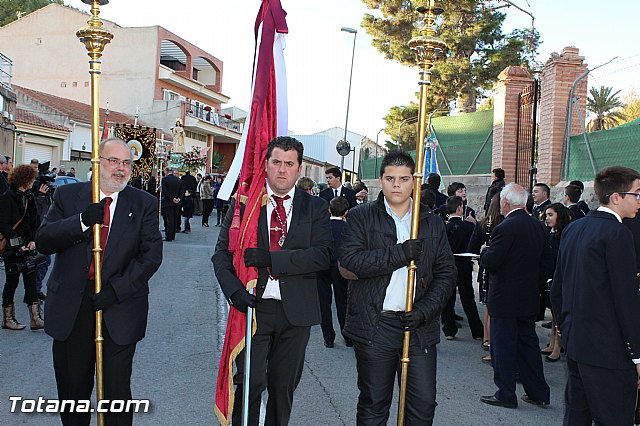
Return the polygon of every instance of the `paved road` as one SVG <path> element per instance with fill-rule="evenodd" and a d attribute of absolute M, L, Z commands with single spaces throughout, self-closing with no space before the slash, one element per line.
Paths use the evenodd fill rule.
<path fill-rule="evenodd" d="M 151 413 L 137 415 L 134 422 L 139 425 L 217 425 L 213 412 L 215 380 L 224 333 L 227 305 L 214 277 L 210 259 L 219 228 L 200 228 L 199 217 L 194 217 L 191 235 L 179 234 L 174 242 L 165 244 L 163 265 L 151 282 L 149 327 L 146 338 L 138 345 L 132 381 L 134 397 L 151 399 L 152 403 Z M 457 340 L 443 342 L 438 347 L 438 404 L 435 424 L 451 426 L 476 425 L 517 425 L 562 424 L 562 391 L 565 379 L 565 363 L 545 364 L 545 374 L 552 391 L 552 405 L 544 410 L 521 402 L 516 410 L 491 407 L 479 402 L 479 395 L 493 394 L 492 369 L 479 361 L 485 353 L 470 336 L 468 326 L 460 330 Z M 291 425 L 354 425 L 357 394 L 354 352 L 340 343 L 333 349 L 324 348 L 319 327 L 313 327 L 302 381 L 296 393 Z M 0 425 L 60 425 L 57 414 L 10 414 L 8 396 L 19 395 L 25 398 L 56 398 L 56 390 L 51 358 L 51 339 L 41 331 L 33 332 L 27 330 L 19 332 L 0 330 Z M 17 305 L 17 317 L 24 324 L 28 317 L 25 305 Z M 548 331 L 538 328 L 542 343 L 548 341 Z M 389 424 L 395 424 L 396 401 L 393 410 Z M 15 300 L 21 301 L 23 292 L 19 290 Z M 520 384 L 517 393 L 523 394 Z"/>

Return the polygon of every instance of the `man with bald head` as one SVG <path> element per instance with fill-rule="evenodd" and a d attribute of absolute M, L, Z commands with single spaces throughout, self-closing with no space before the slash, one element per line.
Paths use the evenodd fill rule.
<path fill-rule="evenodd" d="M 130 380 L 136 343 L 145 336 L 148 308 L 148 282 L 160 266 L 162 259 L 162 241 L 158 224 L 156 200 L 152 195 L 127 185 L 131 175 L 131 151 L 121 139 L 111 138 L 100 143 L 100 203 L 92 203 L 92 187 L 90 182 L 63 186 L 55 191 L 52 204 L 36 236 L 36 242 L 40 253 L 57 255 L 47 286 L 48 290 L 45 312 L 47 334 L 53 337 L 53 359 L 59 400 L 89 400 L 93 391 L 95 364 L 95 311 L 102 310 L 104 392 L 104 398 L 111 400 L 131 400 Z M 93 263 L 93 228 L 97 224 L 101 225 L 101 245 L 103 249 L 102 290 L 96 295 L 94 288 L 95 269 Z M 62 412 L 61 418 L 64 425 L 89 425 L 91 414 Z M 131 425 L 132 412 L 117 414 L 105 413 L 106 425 Z"/>
<path fill-rule="evenodd" d="M 489 285 L 487 305 L 491 319 L 491 354 L 494 370 L 494 381 L 498 389 L 494 395 L 480 397 L 482 403 L 509 408 L 516 408 L 518 401 L 516 394 L 516 372 L 519 372 L 525 392 L 522 396 L 522 401 L 540 406 L 549 405 L 550 391 L 544 377 L 538 339 L 535 329 L 535 321 L 539 306 L 539 283 L 549 275 L 552 260 L 545 226 L 536 218 L 531 216 L 524 210 L 529 195 L 524 188 L 512 182 L 503 188 L 500 194 L 500 208 L 505 218 L 492 232 L 490 245 L 482 250 L 480 265 L 488 271 Z"/>

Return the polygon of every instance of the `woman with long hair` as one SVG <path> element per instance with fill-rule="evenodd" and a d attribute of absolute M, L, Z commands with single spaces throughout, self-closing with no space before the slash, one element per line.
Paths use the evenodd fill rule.
<path fill-rule="evenodd" d="M 491 232 L 504 218 L 501 213 L 500 208 L 500 193 L 496 193 L 492 198 L 486 215 L 481 221 L 477 223 L 468 245 L 468 252 L 479 254 L 483 245 L 489 245 Z M 488 313 L 488 309 L 485 308 L 483 321 L 484 327 L 484 334 L 482 348 L 488 351 L 490 346 L 490 318 Z M 481 298 L 486 304 L 486 299 L 482 297 L 482 291 L 486 294 L 488 286 L 488 279 L 484 270 L 480 267 L 477 280 L 481 294 Z M 491 356 L 489 355 L 482 358 L 484 362 L 491 362 Z"/>
<path fill-rule="evenodd" d="M 545 213 L 545 222 L 550 230 L 549 235 L 549 243 L 553 259 L 553 268 L 548 280 L 547 288 L 551 287 L 551 280 L 555 270 L 556 262 L 559 250 L 562 233 L 571 220 L 569 209 L 560 203 L 553 203 L 546 208 Z M 552 330 L 550 343 L 546 348 L 541 350 L 547 362 L 555 362 L 559 360 L 562 348 L 562 344 L 555 317 L 552 310 Z M 551 308 L 547 290 L 547 307 Z"/>
<path fill-rule="evenodd" d="M 36 286 L 36 254 L 35 235 L 40 222 L 34 195 L 30 192 L 36 178 L 36 169 L 28 165 L 19 165 L 10 172 L 8 179 L 11 188 L 0 197 L 0 232 L 7 242 L 4 253 L 6 280 L 2 295 L 3 318 L 2 329 L 21 330 L 26 327 L 18 322 L 15 316 L 14 296 L 19 282 L 19 278 L 22 273 L 25 290 L 24 300 L 29 310 L 31 331 L 44 328 L 44 323 L 40 315 L 40 308 Z"/>

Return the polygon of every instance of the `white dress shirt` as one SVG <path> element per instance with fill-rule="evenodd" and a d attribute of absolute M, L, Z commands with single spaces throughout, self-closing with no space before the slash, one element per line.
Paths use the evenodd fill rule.
<path fill-rule="evenodd" d="M 262 297 L 264 299 L 270 299 L 281 300 L 281 295 L 279 285 L 279 280 L 269 275 L 264 293 Z M 290 198 L 283 201 L 283 206 L 286 213 L 287 231 L 290 229 L 291 219 L 293 212 L 293 199 L 295 192 L 295 185 L 289 192 L 288 194 Z M 272 197 L 273 197 L 274 193 L 267 183 L 266 186 L 267 193 L 270 197 L 270 201 L 266 207 L 267 222 L 269 239 L 270 239 L 271 220 L 271 216 L 276 204 Z"/>
<path fill-rule="evenodd" d="M 394 311 L 405 311 L 406 307 L 406 295 L 408 275 L 408 265 L 395 270 L 392 274 L 390 281 L 388 285 L 383 303 L 383 310 Z M 411 199 L 409 208 L 405 215 L 401 218 L 391 209 L 385 198 L 384 201 L 385 207 L 387 212 L 393 219 L 396 227 L 397 243 L 402 243 L 409 239 L 410 235 L 412 205 L 413 201 Z"/>

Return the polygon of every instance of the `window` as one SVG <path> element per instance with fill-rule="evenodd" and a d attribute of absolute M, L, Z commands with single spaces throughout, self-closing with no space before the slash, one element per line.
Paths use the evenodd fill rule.
<path fill-rule="evenodd" d="M 166 101 L 173 101 L 180 100 L 180 95 L 177 93 L 173 91 L 167 89 L 163 89 L 163 100 Z"/>

